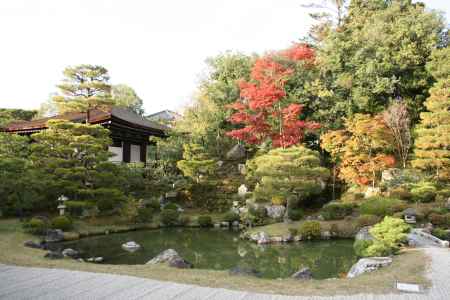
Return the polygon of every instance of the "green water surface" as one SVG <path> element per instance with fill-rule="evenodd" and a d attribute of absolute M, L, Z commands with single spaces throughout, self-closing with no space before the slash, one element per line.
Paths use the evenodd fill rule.
<path fill-rule="evenodd" d="M 287 278 L 303 266 L 310 268 L 314 278 L 319 279 L 338 277 L 340 273 L 347 272 L 356 260 L 352 245 L 353 241 L 345 240 L 316 241 L 284 244 L 262 245 L 239 239 L 239 233 L 229 230 L 211 229 L 166 228 L 156 230 L 140 231 L 87 238 L 62 244 L 61 248 L 72 248 L 83 252 L 83 257 L 102 256 L 107 264 L 144 264 L 155 256 L 167 249 L 171 248 L 175 250 L 185 259 L 193 264 L 196 269 L 228 270 L 234 267 L 250 268 L 260 272 L 262 278 Z M 121 245 L 129 241 L 134 241 L 143 247 L 139 250 L 133 253 L 122 250 Z"/>

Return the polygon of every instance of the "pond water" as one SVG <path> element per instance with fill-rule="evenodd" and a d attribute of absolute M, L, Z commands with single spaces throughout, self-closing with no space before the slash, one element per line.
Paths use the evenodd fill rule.
<path fill-rule="evenodd" d="M 106 264 L 144 264 L 155 256 L 167 249 L 171 248 L 175 250 L 185 259 L 193 264 L 196 269 L 228 270 L 236 266 L 258 270 L 263 278 L 285 278 L 290 276 L 302 266 L 310 267 L 314 278 L 319 279 L 338 277 L 340 273 L 347 272 L 356 261 L 356 257 L 353 250 L 353 240 L 339 240 L 304 242 L 284 244 L 262 245 L 239 239 L 239 233 L 229 230 L 209 229 L 165 228 L 156 230 L 140 231 L 94 237 L 64 243 L 59 246 L 63 248 L 71 248 L 83 252 L 84 257 L 102 256 Z M 143 247 L 132 254 L 122 249 L 121 245 L 129 241 L 134 241 Z"/>

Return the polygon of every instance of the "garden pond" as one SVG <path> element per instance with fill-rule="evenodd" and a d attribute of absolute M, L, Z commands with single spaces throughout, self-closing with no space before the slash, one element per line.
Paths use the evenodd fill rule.
<path fill-rule="evenodd" d="M 237 231 L 218 229 L 172 228 L 162 228 L 164 229 L 138 231 L 85 238 L 75 241 L 65 242 L 58 245 L 61 249 L 71 248 L 81 252 L 84 258 L 100 256 L 104 258 L 104 263 L 121 265 L 144 264 L 163 251 L 170 248 L 175 250 L 185 259 L 193 264 L 198 269 L 228 270 L 237 267 L 257 270 L 263 278 L 288 278 L 302 267 L 310 267 L 314 279 L 321 279 L 337 277 L 342 273 L 346 273 L 357 260 L 356 256 L 353 250 L 353 240 L 345 240 L 312 241 L 295 243 L 263 245 L 258 245 L 252 242 L 240 239 Z M 133 253 L 123 250 L 121 245 L 130 241 L 134 241 L 142 246 L 139 250 Z"/>

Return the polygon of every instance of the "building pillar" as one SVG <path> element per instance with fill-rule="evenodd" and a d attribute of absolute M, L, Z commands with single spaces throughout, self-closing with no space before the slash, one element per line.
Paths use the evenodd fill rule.
<path fill-rule="evenodd" d="M 140 145 L 140 161 L 144 163 L 146 163 L 147 157 L 147 144 L 148 143 L 144 142 Z"/>
<path fill-rule="evenodd" d="M 123 162 L 128 163 L 130 162 L 131 145 L 130 142 L 125 142 L 124 140 L 123 145 Z"/>

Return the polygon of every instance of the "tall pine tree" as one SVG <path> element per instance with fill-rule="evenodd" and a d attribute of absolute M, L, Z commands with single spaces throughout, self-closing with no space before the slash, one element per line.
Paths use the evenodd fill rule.
<path fill-rule="evenodd" d="M 109 82 L 109 77 L 107 69 L 101 66 L 84 64 L 66 68 L 63 73 L 65 77 L 62 82 L 57 86 L 61 93 L 53 98 L 53 100 L 56 104 L 60 113 L 74 111 L 87 112 L 87 121 L 89 121 L 89 111 L 92 109 L 101 109 L 114 103 L 114 102 L 111 96 L 111 86 Z"/>

